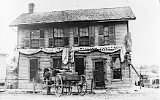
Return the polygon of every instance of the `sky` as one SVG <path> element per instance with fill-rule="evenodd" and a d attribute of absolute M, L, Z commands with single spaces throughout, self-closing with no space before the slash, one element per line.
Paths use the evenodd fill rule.
<path fill-rule="evenodd" d="M 0 52 L 3 52 L 9 54 L 9 57 L 13 56 L 13 51 L 16 46 L 17 40 L 17 35 L 16 28 L 12 28 L 8 25 L 17 17 L 21 14 L 23 13 L 27 13 L 28 11 L 28 4 L 31 3 L 35 3 L 35 12 L 43 12 L 54 11 L 65 10 L 84 9 L 105 8 L 117 7 L 126 6 L 130 6 L 132 10 L 136 17 L 136 20 L 133 20 L 129 21 L 129 31 L 131 32 L 132 36 L 132 61 L 133 65 L 138 66 L 146 65 L 150 66 L 155 64 L 160 66 L 160 13 L 160 4 L 159 0 L 0 0 L 0 14 L 1 12 L 0 19 Z"/>

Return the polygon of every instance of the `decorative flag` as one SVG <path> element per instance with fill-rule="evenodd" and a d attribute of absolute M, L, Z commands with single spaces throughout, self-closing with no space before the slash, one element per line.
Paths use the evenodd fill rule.
<path fill-rule="evenodd" d="M 68 62 L 69 50 L 69 48 L 64 48 L 62 54 L 62 61 L 64 65 L 65 63 L 65 66 Z"/>
<path fill-rule="evenodd" d="M 124 59 L 126 51 L 125 47 L 123 46 L 120 51 L 120 54 L 121 62 L 124 62 Z"/>

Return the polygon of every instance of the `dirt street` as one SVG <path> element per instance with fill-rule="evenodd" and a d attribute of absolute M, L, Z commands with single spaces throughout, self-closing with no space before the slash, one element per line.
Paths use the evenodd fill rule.
<path fill-rule="evenodd" d="M 54 99 L 59 100 L 160 100 L 159 95 L 160 97 L 160 89 L 146 88 L 142 88 L 141 90 L 139 89 L 134 89 L 126 91 L 108 91 L 104 90 L 94 91 L 97 93 L 93 94 L 87 94 L 83 96 L 77 95 L 62 95 L 61 97 L 57 97 L 54 95 L 48 95 L 40 93 L 33 94 L 31 93 L 23 94 L 25 93 L 2 93 L 1 91 L 0 96 L 0 100 L 56 100 Z"/>

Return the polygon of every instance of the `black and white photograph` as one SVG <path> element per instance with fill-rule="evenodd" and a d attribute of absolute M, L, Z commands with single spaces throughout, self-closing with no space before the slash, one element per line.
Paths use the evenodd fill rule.
<path fill-rule="evenodd" d="M 0 100 L 160 100 L 160 39 L 160 0 L 0 0 L 0 79 Z"/>

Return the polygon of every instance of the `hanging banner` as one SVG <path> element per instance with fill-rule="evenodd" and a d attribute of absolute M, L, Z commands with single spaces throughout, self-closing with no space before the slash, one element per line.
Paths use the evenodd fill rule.
<path fill-rule="evenodd" d="M 122 45 L 110 45 L 106 46 L 101 46 L 87 47 L 72 47 L 71 51 L 85 52 L 90 52 L 96 50 L 98 50 L 102 52 L 110 53 L 120 50 L 122 47 Z"/>
<path fill-rule="evenodd" d="M 62 61 L 64 65 L 65 63 L 65 66 L 68 62 L 69 50 L 69 48 L 64 48 L 62 54 Z"/>
<path fill-rule="evenodd" d="M 120 55 L 121 62 L 125 62 L 124 61 L 125 57 L 124 59 L 126 52 L 126 50 L 124 46 L 121 48 Z"/>

